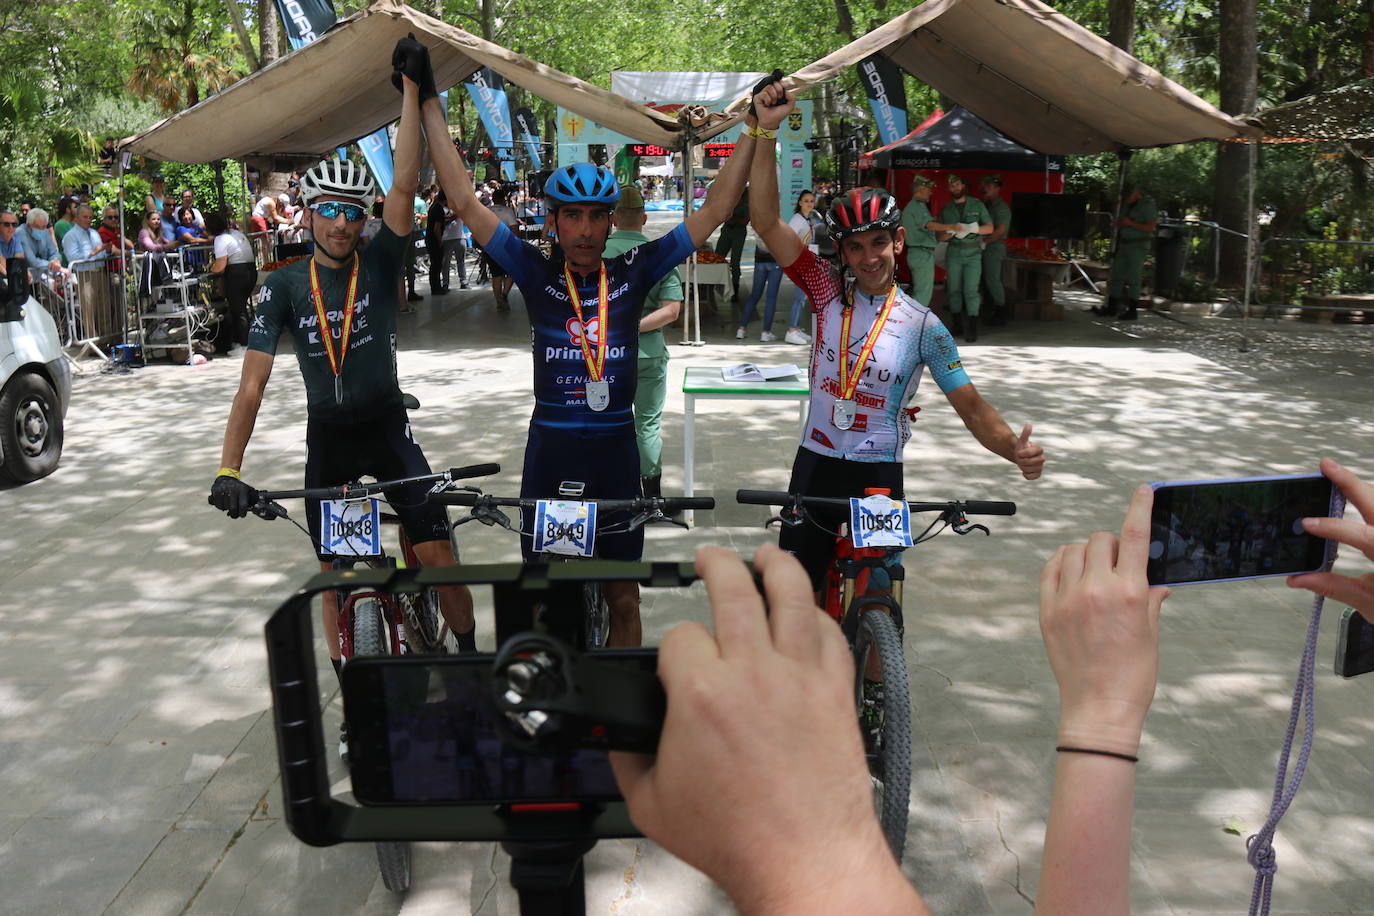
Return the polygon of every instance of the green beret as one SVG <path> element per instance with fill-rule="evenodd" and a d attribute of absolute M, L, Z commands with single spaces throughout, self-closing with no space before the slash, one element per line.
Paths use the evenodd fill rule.
<path fill-rule="evenodd" d="M 644 209 L 645 205 L 644 199 L 641 193 L 637 188 L 630 186 L 626 186 L 621 189 L 617 204 L 617 209 Z"/>

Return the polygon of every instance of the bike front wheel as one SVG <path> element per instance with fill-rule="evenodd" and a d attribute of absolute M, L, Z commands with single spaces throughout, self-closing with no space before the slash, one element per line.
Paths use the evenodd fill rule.
<path fill-rule="evenodd" d="M 891 617 L 882 609 L 872 608 L 861 613 L 854 646 L 856 669 L 855 693 L 876 810 L 885 836 L 896 859 L 901 862 L 906 837 L 910 784 L 911 750 L 910 699 L 909 684 L 900 635 Z M 864 671 L 873 656 L 877 659 L 881 673 L 880 688 L 865 684 Z"/>
<path fill-rule="evenodd" d="M 376 842 L 376 850 L 379 867 L 384 885 L 390 891 L 397 893 L 405 892 L 411 884 L 411 868 L 412 862 L 411 843 L 402 841 L 395 842 Z"/>
<path fill-rule="evenodd" d="M 351 616 L 354 656 L 383 655 L 390 654 L 381 602 L 373 597 L 356 601 L 352 608 Z"/>

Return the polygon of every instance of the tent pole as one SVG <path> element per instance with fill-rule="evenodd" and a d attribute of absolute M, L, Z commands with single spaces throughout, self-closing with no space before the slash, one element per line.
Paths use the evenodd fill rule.
<path fill-rule="evenodd" d="M 696 259 L 694 253 L 688 260 L 688 308 L 683 321 L 682 345 L 695 345 L 698 341 L 692 337 L 691 329 L 694 319 L 698 330 L 698 339 L 700 324 L 699 296 L 696 278 Z M 690 215 L 693 199 L 692 139 L 690 128 L 684 132 L 681 151 L 682 157 L 683 186 L 682 193 L 684 224 Z"/>
<path fill-rule="evenodd" d="M 117 275 L 119 279 L 119 299 L 121 312 L 122 342 L 127 345 L 129 341 L 129 331 L 127 293 L 128 278 L 127 274 L 132 266 L 132 257 L 127 258 L 123 257 L 123 243 L 125 236 L 125 196 L 126 186 L 122 152 L 116 158 L 119 189 L 118 195 L 120 263 L 123 268 Z"/>
<path fill-rule="evenodd" d="M 1248 156 L 1248 187 L 1246 249 L 1246 267 L 1242 309 L 1240 352 L 1249 352 L 1248 331 L 1248 317 L 1252 291 L 1252 283 L 1257 267 L 1255 262 L 1256 246 L 1255 231 L 1256 227 L 1254 210 L 1255 180 L 1258 144 L 1254 138 L 1247 140 Z"/>

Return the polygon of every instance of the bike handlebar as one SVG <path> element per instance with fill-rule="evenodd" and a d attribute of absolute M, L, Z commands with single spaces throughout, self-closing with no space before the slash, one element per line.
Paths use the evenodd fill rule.
<path fill-rule="evenodd" d="M 799 496 L 782 491 L 772 491 L 741 489 L 736 491 L 736 501 L 741 504 L 772 506 L 789 506 L 798 501 L 803 505 L 849 507 L 849 498 Z M 995 515 L 1010 516 L 1016 513 L 1015 502 L 972 500 L 974 501 L 908 502 L 910 512 L 946 511 L 960 508 L 966 515 Z"/>
<path fill-rule="evenodd" d="M 281 499 L 330 499 L 360 497 L 374 495 L 396 487 L 419 483 L 429 483 L 446 482 L 500 473 L 500 465 L 495 463 L 484 463 L 475 465 L 453 468 L 437 473 L 374 483 L 280 491 L 258 491 L 258 502 L 266 502 Z"/>
<path fill-rule="evenodd" d="M 681 510 L 710 510 L 715 508 L 714 497 L 638 497 L 631 499 L 603 499 L 595 498 L 577 499 L 577 501 L 596 503 L 599 510 L 604 512 L 649 510 L 657 508 L 665 514 L 671 514 Z M 474 507 L 479 505 L 515 508 L 533 508 L 538 500 L 534 498 L 502 497 L 470 492 L 442 492 L 428 495 L 428 501 L 443 505 Z"/>

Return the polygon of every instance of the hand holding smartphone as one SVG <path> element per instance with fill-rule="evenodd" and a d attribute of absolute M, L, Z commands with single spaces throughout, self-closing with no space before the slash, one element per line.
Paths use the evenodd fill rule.
<path fill-rule="evenodd" d="M 1150 585 L 1183 585 L 1318 572 L 1334 557 L 1335 543 L 1308 531 L 1302 524 L 1303 518 L 1336 516 L 1344 502 L 1332 480 L 1320 474 L 1162 482 L 1150 484 L 1155 491 L 1147 574 Z"/>

